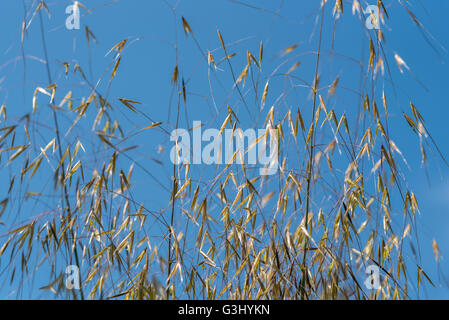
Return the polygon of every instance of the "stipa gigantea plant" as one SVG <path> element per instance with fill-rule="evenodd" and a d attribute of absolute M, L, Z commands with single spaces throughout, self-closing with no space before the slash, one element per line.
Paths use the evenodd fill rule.
<path fill-rule="evenodd" d="M 402 153 L 391 134 L 389 94 L 395 92 L 390 68 L 396 63 L 400 71 L 411 70 L 398 53 L 388 56 L 383 29 L 362 32 L 369 56 L 359 60 L 337 53 L 334 47 L 336 25 L 341 21 L 345 4 L 341 1 L 318 1 L 310 51 L 294 43 L 268 59 L 265 42 L 257 40 L 257 46 L 242 48 L 243 40 L 228 40 L 224 31 L 217 29 L 215 47 L 205 48 L 194 23 L 167 4 L 174 21 L 174 67 L 168 71 L 172 91 L 166 120 L 154 117 L 137 98 L 113 96 L 113 83 L 120 77 L 129 49 L 139 38 L 118 39 L 103 59 L 109 63 L 98 79 L 94 79 L 92 70 L 74 61 L 51 64 L 43 10 L 51 10 L 43 1 L 29 6 L 23 35 L 38 27 L 46 63 L 47 84 L 35 88 L 31 113 L 11 125 L 5 105 L 0 109 L 4 120 L 0 142 L 11 174 L 8 189 L 2 202 L 2 213 L 9 212 L 4 228 L 0 257 L 9 264 L 3 271 L 3 277 L 21 290 L 27 290 L 29 279 L 45 272 L 49 279 L 40 289 L 64 298 L 191 299 L 351 299 L 410 298 L 410 283 L 418 288 L 430 278 L 403 243 L 416 233 L 417 197 L 407 186 Z M 279 136 L 279 169 L 275 175 L 262 176 L 258 167 L 246 165 L 244 161 L 221 165 L 172 164 L 165 158 L 155 159 L 156 167 L 142 160 L 152 156 L 139 136 L 145 134 L 158 141 L 161 154 L 171 149 L 170 133 L 185 124 L 192 132 L 191 121 L 195 115 L 190 114 L 191 100 L 196 94 L 205 97 L 212 115 L 202 119 L 209 125 L 215 125 L 221 135 L 226 128 L 237 132 L 241 126 L 276 128 Z M 405 122 L 417 136 L 424 162 L 427 149 L 439 152 L 417 107 L 410 102 L 410 110 L 400 109 Z M 328 73 L 324 67 L 338 57 L 361 70 L 359 76 Z M 198 80 L 188 72 L 192 69 L 180 55 L 189 50 L 195 51 L 208 76 Z M 64 270 L 68 264 L 80 269 L 79 290 L 66 290 Z M 373 265 L 381 272 L 381 285 L 375 288 L 366 285 L 366 268 Z M 58 68 L 69 78 L 80 82 L 82 87 L 72 87 L 62 80 L 55 82 L 52 68 Z M 352 112 L 346 112 L 337 99 L 345 91 L 354 95 Z M 365 21 L 360 3 L 353 0 L 351 9 L 363 28 Z M 378 0 L 377 6 L 382 21 L 389 18 L 386 4 Z M 90 47 L 96 40 L 93 30 L 85 26 L 86 40 Z M 408 5 L 398 1 L 418 26 L 422 27 Z M 49 132 L 42 131 L 42 119 L 50 111 Z M 254 146 L 246 145 L 244 154 L 234 153 L 233 160 L 248 154 Z M 196 80 L 203 92 L 192 91 Z M 23 216 L 24 207 L 32 212 L 30 216 Z"/>

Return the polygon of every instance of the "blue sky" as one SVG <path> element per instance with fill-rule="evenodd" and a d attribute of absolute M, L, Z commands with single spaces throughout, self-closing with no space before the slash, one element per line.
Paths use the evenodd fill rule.
<path fill-rule="evenodd" d="M 108 90 L 109 75 L 99 83 L 99 89 L 111 99 L 127 98 L 142 102 L 139 106 L 155 121 L 161 121 L 169 131 L 175 122 L 177 94 L 170 83 L 174 67 L 178 64 L 188 89 L 188 117 L 182 117 L 180 127 L 188 128 L 193 120 L 200 120 L 210 127 L 220 127 L 224 117 L 217 115 L 210 97 L 207 68 L 199 49 L 211 51 L 217 61 L 223 57 L 217 35 L 218 28 L 231 52 L 238 52 L 233 62 L 236 75 L 240 73 L 245 64 L 247 50 L 258 56 L 260 40 L 264 45 L 264 85 L 267 76 L 283 61 L 282 50 L 294 44 L 299 46 L 288 57 L 284 72 L 297 61 L 302 61 L 297 72 L 310 80 L 315 58 L 309 52 L 316 49 L 318 34 L 315 21 L 320 1 L 311 0 L 259 1 L 195 0 L 122 0 L 116 1 L 96 0 L 80 1 L 91 11 L 81 10 L 81 30 L 67 30 L 65 9 L 72 1 L 47 1 L 51 16 L 43 15 L 52 79 L 59 84 L 58 101 L 68 89 L 79 97 L 88 94 L 81 77 L 66 77 L 61 62 L 80 65 L 91 83 L 96 83 L 113 59 L 105 54 L 122 39 L 129 39 L 116 77 Z M 449 271 L 445 253 L 449 252 L 449 171 L 436 154 L 436 162 L 430 151 L 428 166 L 422 169 L 418 138 L 406 127 L 401 110 L 409 110 L 410 101 L 419 108 L 433 137 L 444 155 L 449 156 L 448 129 L 448 54 L 443 48 L 449 48 L 449 22 L 446 17 L 449 10 L 449 2 L 444 0 L 421 1 L 410 1 L 410 6 L 432 37 L 433 50 L 398 1 L 384 1 L 391 18 L 382 27 L 386 37 L 385 50 L 389 59 L 394 88 L 388 82 L 381 84 L 389 95 L 390 111 L 389 117 L 391 133 L 411 168 L 404 167 L 408 182 L 417 196 L 421 211 L 418 222 L 423 267 L 437 285 L 420 293 L 421 298 L 449 299 L 449 287 L 439 280 L 431 243 L 435 238 L 443 255 L 439 269 L 449 280 Z M 9 119 L 16 119 L 32 111 L 32 96 L 36 86 L 48 86 L 38 15 L 33 19 L 24 41 L 25 67 L 23 62 L 20 35 L 25 8 L 36 7 L 36 1 L 3 0 L 0 5 L 0 104 L 7 104 Z M 352 1 L 344 1 L 344 13 L 335 26 L 336 35 L 332 42 L 332 20 L 328 4 L 322 50 L 335 55 L 325 54 L 320 70 L 324 82 L 330 82 L 337 76 L 341 76 L 341 86 L 359 90 L 359 64 L 353 61 L 363 61 L 365 68 L 369 53 L 363 37 L 367 31 L 351 10 Z M 170 166 L 161 167 L 151 159 L 168 162 L 169 141 L 163 132 L 155 131 L 150 135 L 138 135 L 132 142 L 144 148 L 134 154 L 163 185 L 170 189 Z M 220 112 L 229 104 L 242 115 L 241 121 L 251 127 L 258 127 L 252 103 L 248 114 L 235 93 L 227 100 L 233 79 L 223 62 L 212 77 Z M 168 193 L 137 169 L 136 196 L 156 210 L 166 205 Z M 352 117 L 356 115 L 357 96 L 344 89 L 329 104 Z M 285 83 L 272 80 L 266 108 L 278 103 Z M 310 105 L 310 96 L 304 91 L 286 98 L 285 105 Z M 148 119 L 130 116 L 127 123 L 130 130 L 148 125 Z M 394 52 L 402 57 L 411 70 L 400 73 L 394 61 Z M 180 16 L 185 17 L 193 31 L 196 41 L 183 33 Z M 84 26 L 90 27 L 98 42 L 87 45 Z M 43 125 L 52 120 L 50 113 L 40 112 L 37 121 Z M 38 130 L 44 142 L 52 133 L 41 126 Z M 100 151 L 86 141 L 86 148 L 101 159 Z M 92 124 L 87 122 L 75 135 L 82 137 Z M 36 204 L 30 212 L 34 216 L 46 208 Z M 24 297 L 33 296 L 36 284 L 25 290 Z M 9 180 L 8 167 L 2 167 L 1 179 Z M 0 184 L 0 192 L 7 192 L 9 183 Z M 0 226 L 0 234 L 6 233 L 11 216 L 4 227 Z M 70 128 L 70 121 L 62 119 L 62 127 Z M 43 276 L 35 281 L 40 284 L 48 279 Z M 6 289 L 0 289 L 0 297 L 7 296 Z M 51 207 L 57 200 L 49 199 L 47 206 Z M 361 1 L 363 7 L 376 1 Z M 117 104 L 124 116 L 127 110 Z M 161 144 L 167 150 L 157 153 Z M 169 7 L 175 8 L 176 19 Z M 42 99 L 39 108 L 46 107 Z M 176 55 L 176 42 L 180 53 Z"/>

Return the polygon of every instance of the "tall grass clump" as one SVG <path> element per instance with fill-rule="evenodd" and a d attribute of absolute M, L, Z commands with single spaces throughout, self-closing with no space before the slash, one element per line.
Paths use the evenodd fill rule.
<path fill-rule="evenodd" d="M 381 29 L 368 30 L 363 5 L 358 1 L 316 1 L 312 15 L 291 26 L 307 30 L 307 37 L 299 39 L 291 29 L 291 43 L 281 48 L 244 30 L 234 38 L 218 25 L 206 30 L 196 27 L 200 22 L 182 13 L 176 4 L 162 0 L 159 5 L 171 18 L 162 28 L 169 30 L 172 38 L 156 39 L 139 35 L 116 39 L 103 50 L 102 39 L 95 36 L 95 19 L 77 33 L 76 43 L 85 50 L 77 60 L 56 52 L 50 30 L 61 30 L 62 26 L 51 25 L 53 16 L 64 8 L 41 1 L 24 1 L 24 15 L 18 38 L 18 61 L 23 61 L 23 114 L 7 101 L 1 108 L 1 159 L 2 171 L 0 244 L 1 286 L 10 289 L 10 296 L 29 295 L 79 299 L 403 299 L 417 296 L 421 286 L 433 285 L 420 261 L 417 218 L 420 208 L 412 186 L 407 183 L 410 171 L 399 142 L 414 143 L 425 165 L 429 151 L 441 162 L 445 162 L 415 102 L 397 103 L 401 94 L 395 84 L 397 76 L 420 80 L 387 39 L 390 9 L 408 13 L 413 25 L 403 26 L 421 34 L 437 52 L 442 50 L 417 18 L 408 2 L 377 0 Z M 175 143 L 169 138 L 174 129 L 186 128 L 191 134 L 195 120 L 201 120 L 204 128 L 216 128 L 222 136 L 225 129 L 275 128 L 278 135 L 279 170 L 273 175 L 260 175 L 260 165 L 246 165 L 235 152 L 233 164 L 173 164 L 168 156 Z M 163 73 L 147 74 L 160 84 L 159 89 L 149 88 L 151 94 L 167 93 L 164 106 L 155 106 L 134 89 L 132 97 L 124 88 L 134 81 L 126 66 L 134 60 L 145 66 L 165 63 L 151 60 L 159 51 L 166 55 L 172 66 Z M 236 10 L 266 15 L 268 22 L 290 19 L 283 16 L 283 0 L 273 10 L 239 1 L 227 1 Z M 85 19 L 124 3 L 95 1 L 95 5 L 76 3 Z M 33 41 L 34 55 L 41 57 L 39 76 L 27 73 L 29 60 L 27 41 Z M 79 290 L 67 290 L 65 283 L 69 264 L 80 269 Z M 381 284 L 376 290 L 366 285 L 367 267 L 374 266 L 380 270 Z M 151 41 L 155 53 L 139 52 L 139 42 Z M 354 34 L 339 34 L 340 27 L 349 22 L 354 28 Z M 356 36 L 352 47 L 340 45 L 344 36 Z M 254 145 L 245 145 L 244 158 Z"/>

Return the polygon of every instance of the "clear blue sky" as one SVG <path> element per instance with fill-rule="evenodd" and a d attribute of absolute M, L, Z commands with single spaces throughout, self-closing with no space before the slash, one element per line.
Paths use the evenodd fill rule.
<path fill-rule="evenodd" d="M 184 16 L 193 30 L 197 42 L 203 51 L 208 50 L 221 59 L 220 44 L 216 33 L 219 28 L 229 48 L 229 52 L 239 52 L 235 58 L 235 72 L 239 75 L 244 65 L 246 48 L 257 57 L 260 40 L 264 42 L 265 72 L 267 76 L 279 64 L 282 50 L 294 44 L 299 44 L 286 68 L 298 61 L 302 61 L 301 70 L 307 76 L 313 71 L 314 58 L 305 53 L 316 49 L 317 33 L 314 29 L 319 0 L 245 0 L 240 1 L 216 0 L 89 0 L 81 1 L 91 12 L 81 9 L 81 30 L 69 30 L 65 28 L 65 9 L 72 1 L 49 1 L 50 17 L 43 15 L 53 82 L 61 83 L 58 101 L 63 97 L 63 93 L 70 89 L 80 96 L 89 92 L 81 88 L 81 77 L 65 78 L 62 62 L 78 63 L 84 70 L 88 79 L 95 83 L 112 59 L 111 55 L 105 56 L 109 49 L 125 38 L 129 40 L 120 67 L 109 92 L 110 99 L 127 98 L 142 102 L 141 107 L 156 121 L 174 124 L 176 102 L 170 106 L 170 98 L 177 99 L 170 82 L 176 62 L 175 39 L 179 41 L 180 53 L 179 58 L 180 74 L 186 79 L 188 90 L 188 119 L 182 118 L 180 127 L 188 127 L 192 120 L 201 120 L 211 127 L 219 127 L 224 119 L 215 117 L 214 107 L 208 94 L 207 69 L 196 43 L 182 31 L 179 17 Z M 391 131 L 411 168 L 406 173 L 420 204 L 421 214 L 418 218 L 419 234 L 423 266 L 437 286 L 420 293 L 421 298 L 449 299 L 449 288 L 438 275 L 431 243 L 436 238 L 443 257 L 440 263 L 440 272 L 449 279 L 449 265 L 445 259 L 449 249 L 449 170 L 429 152 L 429 162 L 426 169 L 422 168 L 418 140 L 408 129 L 402 118 L 401 110 L 409 110 L 410 100 L 418 107 L 442 153 L 449 157 L 448 133 L 449 56 L 440 46 L 449 48 L 449 4 L 448 0 L 410 1 L 411 7 L 432 36 L 431 42 L 439 53 L 431 48 L 398 1 L 385 1 L 390 17 L 383 28 L 386 38 L 385 46 L 395 86 L 395 96 L 389 82 L 384 85 L 389 93 Z M 24 42 L 26 69 L 23 63 L 20 36 L 25 8 L 35 7 L 37 1 L 2 0 L 0 6 L 0 104 L 7 104 L 8 117 L 15 119 L 31 111 L 34 88 L 48 86 L 38 15 L 33 19 Z M 334 51 L 333 59 L 325 58 L 320 70 L 329 82 L 337 76 L 341 77 L 343 86 L 359 89 L 359 66 L 352 60 L 366 62 L 368 58 L 367 44 L 361 41 L 364 30 L 359 20 L 351 14 L 352 1 L 344 1 L 344 12 L 336 25 L 336 35 L 332 49 L 331 16 L 329 7 L 322 49 L 327 52 Z M 151 159 L 168 162 L 168 150 L 161 154 L 157 153 L 159 145 L 170 148 L 166 136 L 160 133 L 136 137 L 132 142 L 146 148 L 137 155 L 163 184 L 169 188 L 170 176 L 169 166 L 162 168 Z M 140 188 L 136 195 L 156 210 L 167 204 L 167 193 L 154 181 L 142 178 L 136 181 Z M 350 92 L 342 91 L 332 103 L 332 107 L 353 115 L 355 98 Z M 228 93 L 230 75 L 228 71 L 216 71 L 228 92 L 215 85 L 221 109 Z M 283 88 L 282 82 L 273 82 L 269 92 L 279 92 L 268 98 L 266 109 L 276 103 Z M 412 72 L 399 73 L 393 57 L 395 52 L 405 60 Z M 10 171 L 2 165 L 0 193 L 8 192 Z M 242 104 L 235 106 L 249 126 L 256 126 L 258 121 L 247 115 Z M 84 29 L 87 24 L 99 42 L 87 46 Z M 33 296 L 36 289 L 48 280 L 44 276 L 25 293 L 23 297 Z M 148 119 L 130 118 L 137 128 L 148 125 Z M 45 206 L 37 204 L 29 211 L 34 216 L 45 210 Z M 44 124 L 53 119 L 41 112 L 38 121 Z M 103 93 L 107 92 L 108 74 L 99 87 Z M 290 105 L 307 104 L 296 101 L 292 95 L 286 103 Z M 42 137 L 50 137 L 51 133 L 40 127 Z M 175 21 L 168 5 L 176 8 L 177 17 Z M 0 227 L 0 236 L 8 230 L 8 219 L 6 225 Z M 9 289 L 0 289 L 0 298 L 6 297 Z M 239 99 L 236 95 L 229 100 L 230 105 Z M 361 1 L 363 7 L 376 1 Z M 71 122 L 62 120 L 64 127 L 69 127 Z M 0 269 L 5 268 L 5 261 L 1 260 Z M 5 282 L 0 272 L 0 283 Z M 48 205 L 56 202 L 49 198 Z M 46 107 L 42 99 L 40 108 Z M 301 98 L 309 99 L 305 93 Z M 16 222 L 25 220 L 17 217 Z"/>

